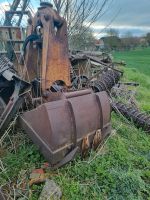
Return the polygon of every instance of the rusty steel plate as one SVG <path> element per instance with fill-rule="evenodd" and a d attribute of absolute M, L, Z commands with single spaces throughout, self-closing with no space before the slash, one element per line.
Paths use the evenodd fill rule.
<path fill-rule="evenodd" d="M 66 99 L 45 103 L 41 105 L 35 109 L 27 112 L 23 114 L 20 118 L 21 124 L 24 129 L 29 135 L 34 142 L 39 148 L 45 157 L 50 163 L 54 165 L 58 163 L 70 152 L 76 147 L 78 146 L 81 152 L 83 139 L 87 138 L 89 144 L 92 146 L 94 137 L 97 130 L 101 130 L 102 136 L 102 141 L 109 134 L 111 129 L 110 122 L 110 114 L 111 110 L 109 100 L 106 92 L 101 92 L 94 94 L 95 93 L 90 94 L 82 95 Z"/>

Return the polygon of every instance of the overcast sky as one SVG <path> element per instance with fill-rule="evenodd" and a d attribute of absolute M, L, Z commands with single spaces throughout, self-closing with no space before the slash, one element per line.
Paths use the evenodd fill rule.
<path fill-rule="evenodd" d="M 110 28 L 115 28 L 119 30 L 120 35 L 124 35 L 125 33 L 129 31 L 133 34 L 137 36 L 140 36 L 145 34 L 150 31 L 150 0 L 113 0 L 111 4 L 108 4 L 108 10 L 105 15 L 96 22 L 92 27 L 97 37 L 100 37 L 105 34 L 105 30 L 104 28 L 109 25 L 109 27 Z M 31 0 L 32 4 L 36 7 L 36 6 L 40 0 Z M 12 0 L 0 0 L 0 2 L 4 4 L 3 5 L 7 2 L 12 2 Z M 112 21 L 111 25 L 108 24 Z"/>
<path fill-rule="evenodd" d="M 93 25 L 93 27 L 94 31 L 98 34 L 95 35 L 103 35 L 105 30 L 100 34 L 99 34 L 104 28 L 106 26 L 113 20 L 110 26 L 109 27 L 115 28 L 119 30 L 120 34 L 123 35 L 128 31 L 137 36 L 140 36 L 145 34 L 150 31 L 150 0 L 113 0 L 113 2 L 110 7 L 109 11 L 102 17 L 104 18 L 99 19 L 98 22 Z"/>

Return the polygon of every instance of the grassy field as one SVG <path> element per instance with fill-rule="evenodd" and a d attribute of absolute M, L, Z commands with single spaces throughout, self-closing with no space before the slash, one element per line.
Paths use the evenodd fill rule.
<path fill-rule="evenodd" d="M 137 90 L 137 93 L 136 98 L 138 101 L 140 108 L 147 112 L 150 112 L 150 48 L 145 48 L 147 49 L 139 49 L 131 51 L 119 52 L 115 52 L 113 55 L 115 60 L 125 61 L 127 65 L 128 66 L 124 68 L 124 79 L 130 81 L 137 82 L 141 85 L 140 86 Z"/>
<path fill-rule="evenodd" d="M 114 57 L 115 59 L 124 60 L 126 61 L 128 67 L 136 70 L 148 76 L 149 75 L 150 77 L 150 48 L 148 48 L 142 49 L 140 48 L 132 51 L 128 51 L 118 52 L 114 53 Z"/>
<path fill-rule="evenodd" d="M 96 152 L 91 152 L 90 156 L 85 161 L 78 158 L 61 169 L 54 171 L 49 171 L 47 172 L 50 178 L 55 180 L 61 188 L 63 193 L 63 199 L 66 200 L 115 200 L 150 200 L 150 136 L 141 130 L 136 129 L 132 123 L 130 123 L 125 119 L 112 113 L 112 125 L 113 127 L 112 134 L 107 140 L 105 145 Z M 16 180 L 20 180 L 21 174 L 23 171 L 28 176 L 32 169 L 40 167 L 45 160 L 44 159 L 35 146 L 27 137 L 27 136 L 21 133 L 16 133 L 9 137 L 7 136 L 3 144 L 3 149 L 1 148 L 0 154 L 2 161 L 0 164 L 2 172 L 0 174 L 0 184 L 3 185 L 10 183 L 15 185 Z M 140 82 L 140 87 L 137 88 L 136 93 L 136 97 L 139 105 L 145 112 L 150 113 L 150 49 L 144 49 L 142 50 L 130 51 L 128 52 L 114 53 L 114 58 L 117 60 L 123 60 L 127 63 L 127 67 L 123 67 L 125 80 Z M 37 200 L 43 185 L 35 185 L 29 188 L 30 194 L 30 200 Z"/>

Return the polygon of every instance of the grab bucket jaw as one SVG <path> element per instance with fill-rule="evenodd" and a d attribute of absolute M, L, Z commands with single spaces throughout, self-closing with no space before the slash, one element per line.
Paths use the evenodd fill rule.
<path fill-rule="evenodd" d="M 106 92 L 100 92 L 98 93 L 92 93 L 78 96 L 70 95 L 69 94 L 70 98 L 66 98 L 59 100 L 45 103 L 34 109 L 30 111 L 24 113 L 20 118 L 22 127 L 31 138 L 38 147 L 45 157 L 52 165 L 56 165 L 64 159 L 70 154 L 71 156 L 63 162 L 63 164 L 71 160 L 76 152 L 77 148 L 82 153 L 90 148 L 99 145 L 103 141 L 106 136 L 110 134 L 111 129 L 110 120 L 110 114 L 111 110 L 109 100 Z"/>

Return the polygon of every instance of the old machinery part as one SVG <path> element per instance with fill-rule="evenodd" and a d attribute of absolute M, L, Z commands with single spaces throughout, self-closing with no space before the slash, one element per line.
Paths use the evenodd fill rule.
<path fill-rule="evenodd" d="M 81 76 L 73 76 L 71 80 L 72 86 L 76 89 L 85 88 L 86 87 L 88 83 L 88 79 L 87 76 L 83 75 L 79 75 Z"/>
<path fill-rule="evenodd" d="M 122 75 L 121 73 L 115 70 L 109 70 L 107 71 L 101 75 L 99 80 L 95 80 L 90 82 L 90 86 L 93 90 L 95 92 L 105 91 L 109 92 L 114 85 L 117 84 L 120 79 Z"/>
<path fill-rule="evenodd" d="M 20 27 L 4 26 L 0 26 L 0 34 L 1 38 L 0 43 L 0 54 L 5 55 L 12 61 L 15 62 L 18 60 L 15 58 L 19 58 L 19 57 L 21 53 L 22 47 L 23 40 L 24 42 L 25 29 Z"/>
<path fill-rule="evenodd" d="M 119 112 L 118 111 L 129 120 L 134 122 L 134 123 L 138 128 L 142 128 L 145 131 L 149 133 L 150 133 L 150 116 L 148 114 L 140 112 L 138 109 L 132 106 L 127 105 L 119 102 L 115 103 L 113 103 L 112 106 L 113 107 L 115 112 Z"/>
<path fill-rule="evenodd" d="M 43 102 L 45 103 L 54 101 L 59 100 L 65 99 L 68 98 L 72 98 L 81 96 L 91 94 L 92 92 L 92 90 L 90 89 L 86 89 L 82 90 L 67 92 L 62 92 L 64 93 L 60 92 L 54 92 L 56 93 L 49 92 L 45 93 L 45 95 L 43 97 Z"/>
<path fill-rule="evenodd" d="M 21 28 L 21 25 L 20 27 L 23 17 L 23 16 L 28 15 L 26 16 L 31 17 L 31 14 L 29 10 L 28 11 L 28 7 L 30 0 L 13 0 L 12 3 L 9 4 L 9 10 L 8 8 L 5 12 L 5 19 L 2 26 L 0 26 L 0 33 L 1 37 L 0 46 L 0 53 L 2 53 L 6 55 L 12 62 L 17 61 L 17 60 L 21 53 L 22 44 L 24 40 L 25 32 L 25 28 Z"/>
<path fill-rule="evenodd" d="M 26 15 L 31 16 L 31 13 L 30 12 L 26 10 L 28 6 L 29 2 L 29 0 L 14 0 L 12 4 L 10 5 L 10 9 L 6 11 L 5 12 L 5 17 L 4 26 L 12 26 L 13 24 L 14 21 L 18 27 L 19 25 L 20 27 L 20 24 L 22 20 L 23 15 Z M 13 21 L 13 17 L 15 17 L 15 14 L 18 15 L 19 18 L 17 18 L 14 20 Z M 19 11 L 18 9 L 19 7 Z"/>
<path fill-rule="evenodd" d="M 58 14 L 51 6 L 46 4 L 42 4 L 38 11 L 35 15 L 33 19 L 30 20 L 30 22 L 27 33 L 28 33 L 28 37 L 25 42 L 24 47 L 26 64 L 30 80 L 39 79 L 41 80 L 41 89 L 43 93 L 50 88 L 57 81 L 62 81 L 68 88 L 71 84 L 70 79 L 70 62 L 68 56 L 68 47 L 67 32 L 67 28 L 66 21 L 61 17 Z"/>
<path fill-rule="evenodd" d="M 23 113 L 20 118 L 20 122 L 25 131 L 38 146 L 41 151 L 45 157 L 51 164 L 53 166 L 60 166 L 64 164 L 73 159 L 73 158 L 78 151 L 83 155 L 84 155 L 86 151 L 93 147 L 95 148 L 103 141 L 105 137 L 109 135 L 111 130 L 110 119 L 110 103 L 106 92 L 92 93 L 88 90 L 84 90 L 82 91 L 70 92 L 60 95 L 59 100 L 57 100 L 45 103 L 34 109 L 30 111 Z"/>
<path fill-rule="evenodd" d="M 23 102 L 24 98 L 24 95 L 28 92 L 30 88 L 30 84 L 24 81 L 18 77 L 14 69 L 14 68 L 13 64 L 9 61 L 9 59 L 3 56 L 0 56 L 0 135 L 4 133 L 10 122 L 14 117 Z"/>

